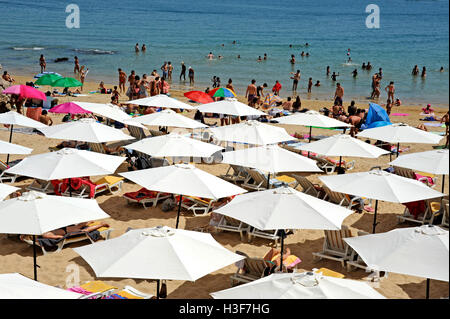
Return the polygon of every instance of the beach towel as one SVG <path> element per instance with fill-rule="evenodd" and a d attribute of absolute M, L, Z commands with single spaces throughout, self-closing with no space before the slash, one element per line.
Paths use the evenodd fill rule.
<path fill-rule="evenodd" d="M 42 108 L 40 107 L 34 108 L 28 107 L 26 112 L 26 116 L 36 121 L 39 121 L 39 118 L 42 113 Z"/>
<path fill-rule="evenodd" d="M 421 178 L 426 178 L 429 185 L 434 185 L 434 183 L 433 178 L 429 176 L 425 176 L 417 173 L 414 173 L 415 177 L 416 180 L 423 179 Z M 426 183 L 425 180 L 424 183 Z"/>
<path fill-rule="evenodd" d="M 445 125 L 443 125 L 440 123 L 424 123 L 425 126 L 436 127 L 445 127 Z"/>
<path fill-rule="evenodd" d="M 290 255 L 285 259 L 283 261 L 283 265 L 288 269 L 295 267 L 297 264 L 301 262 L 300 258 L 294 255 Z M 278 254 L 274 256 L 271 261 L 274 262 L 280 257 L 280 254 Z"/>
<path fill-rule="evenodd" d="M 408 116 L 411 114 L 405 113 L 392 113 L 389 115 L 394 116 Z"/>

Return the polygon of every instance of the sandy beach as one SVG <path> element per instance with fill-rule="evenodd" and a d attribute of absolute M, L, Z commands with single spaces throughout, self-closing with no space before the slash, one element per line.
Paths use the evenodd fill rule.
<path fill-rule="evenodd" d="M 95 197 L 101 207 L 111 218 L 104 220 L 113 227 L 112 238 L 122 235 L 127 228 L 140 228 L 164 225 L 175 228 L 176 210 L 165 213 L 159 207 L 144 209 L 140 206 L 127 204 L 126 200 L 122 197 L 123 193 L 139 190 L 141 186 L 126 181 L 121 192 L 115 195 L 108 194 Z M 86 245 L 87 241 L 66 246 L 60 253 L 44 255 L 38 249 L 38 281 L 51 285 L 67 288 L 66 281 L 73 266 L 79 270 L 79 279 L 81 283 L 96 279 L 93 271 L 87 263 L 70 248 Z M 369 274 L 362 270 L 348 272 L 337 262 L 326 260 L 315 262 L 311 253 L 321 251 L 324 237 L 324 231 L 297 230 L 293 235 L 289 235 L 285 242 L 293 254 L 298 256 L 302 261 L 297 268 L 305 270 L 324 267 L 343 274 L 350 279 L 363 280 Z M 209 293 L 230 288 L 230 276 L 237 270 L 233 264 L 193 282 L 167 281 L 168 298 L 210 298 Z M 0 273 L 18 272 L 32 279 L 33 273 L 33 260 L 32 247 L 16 239 L 9 238 L 5 235 L 0 235 Z M 389 273 L 388 277 L 374 284 L 375 289 L 387 298 L 408 299 L 424 299 L 426 279 L 398 274 Z M 252 257 L 263 257 L 272 245 L 271 241 L 257 238 L 250 243 L 242 242 L 237 233 L 212 233 L 213 237 L 226 248 L 234 252 L 241 251 Z M 404 206 L 400 204 L 380 202 L 377 233 L 386 232 L 398 227 L 411 227 L 415 225 L 408 223 L 397 225 L 397 216 L 403 214 Z M 57 145 L 60 141 L 37 135 L 17 134 L 13 136 L 13 143 L 32 148 L 32 155 L 48 152 L 48 148 Z M 393 113 L 407 113 L 409 116 L 391 116 L 391 121 L 405 123 L 415 127 L 422 122 L 421 107 L 425 106 L 418 103 L 393 107 Z M 351 229 L 355 236 L 358 230 L 371 232 L 373 213 L 364 212 L 363 214 L 352 213 L 343 223 Z M 155 294 L 156 282 L 148 280 L 101 278 L 105 282 L 122 288 L 126 285 L 130 285 L 146 293 Z M 350 172 L 364 172 L 375 166 L 388 167 L 389 158 L 388 154 L 377 159 L 356 158 L 355 168 Z M 208 224 L 209 216 L 194 217 L 191 213 L 183 212 L 179 228 L 191 230 Z M 68 101 L 79 101 L 105 103 L 110 101 L 110 94 L 88 94 L 88 96 L 58 98 L 60 103 Z M 431 280 L 430 298 L 449 297 L 449 283 Z M 323 107 L 331 108 L 333 102 L 330 97 L 327 101 L 302 99 L 302 108 L 317 110 Z M 198 168 L 215 175 L 225 174 L 228 168 L 227 164 L 195 164 Z M 404 154 L 425 151 L 433 149 L 431 145 L 421 144 L 400 145 L 411 148 Z M 315 129 L 312 135 L 334 135 L 337 131 Z M 33 80 L 31 76 L 15 76 L 16 84 L 24 84 L 28 81 Z M 291 134 L 308 132 L 307 128 L 296 129 L 291 126 L 283 127 Z M 187 102 L 181 91 L 170 90 L 171 97 Z M 98 83 L 86 82 L 84 88 L 84 92 L 97 90 Z M 22 179 L 13 186 L 26 187 L 31 183 L 31 179 Z M 3 128 L 0 132 L 0 139 L 5 141 L 9 140 L 9 132 Z M 437 117 L 443 116 L 448 109 L 433 107 Z M 62 115 L 49 113 L 55 124 L 61 123 Z M 307 177 L 314 183 L 319 183 L 318 174 L 312 174 Z M 115 173 L 128 171 L 126 161 Z M 429 131 L 446 131 L 441 127 L 428 127 Z M 183 115 L 193 118 L 194 112 L 184 111 Z M 441 177 L 439 177 L 435 190 L 441 190 Z M 358 108 L 368 108 L 368 102 L 364 104 L 357 103 Z M 106 88 L 111 88 L 119 83 L 105 83 Z M 25 157 L 12 155 L 10 161 Z M 246 103 L 244 96 L 238 96 L 239 101 Z M 449 194 L 448 179 L 445 188 L 445 193 Z M 218 119 L 207 119 L 207 123 L 214 123 Z M 125 96 L 121 96 L 120 103 L 129 99 Z M 344 108 L 351 102 L 344 98 Z M 46 91 L 46 87 L 41 87 L 41 91 Z M 441 146 L 445 141 L 445 136 L 441 141 Z M 102 177 L 98 176 L 91 179 L 96 180 Z"/>

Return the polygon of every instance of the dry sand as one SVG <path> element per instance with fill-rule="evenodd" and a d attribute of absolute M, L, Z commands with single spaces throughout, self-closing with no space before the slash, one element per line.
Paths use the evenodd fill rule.
<path fill-rule="evenodd" d="M 176 211 L 165 213 L 158 207 L 145 209 L 141 206 L 129 205 L 121 195 L 126 192 L 139 190 L 140 186 L 126 181 L 121 193 L 114 195 L 101 195 L 96 198 L 100 205 L 112 218 L 105 220 L 113 227 L 112 237 L 120 236 L 128 227 L 137 228 L 152 227 L 160 225 L 175 227 Z M 66 246 L 62 252 L 43 256 L 39 249 L 38 256 L 38 278 L 40 282 L 66 288 L 66 280 L 71 273 L 68 267 L 78 266 L 80 283 L 96 279 L 94 273 L 88 264 L 70 248 L 86 245 L 87 241 Z M 305 230 L 298 230 L 284 241 L 294 254 L 300 257 L 302 261 L 298 269 L 309 270 L 316 268 L 325 267 L 344 274 L 346 278 L 361 280 L 369 274 L 361 270 L 348 272 L 337 262 L 326 260 L 314 262 L 311 254 L 322 250 L 324 231 Z M 210 298 L 209 294 L 230 287 L 230 276 L 237 270 L 233 264 L 204 277 L 195 282 L 171 281 L 167 282 L 168 298 Z M 18 272 L 28 277 L 33 278 L 33 259 L 31 246 L 5 235 L 0 235 L 0 273 Z M 425 298 L 426 279 L 391 273 L 384 279 L 374 288 L 388 298 Z M 226 248 L 232 251 L 242 251 L 250 256 L 261 257 L 269 250 L 273 242 L 257 238 L 251 243 L 241 242 L 238 233 L 213 233 L 214 238 Z M 398 227 L 411 227 L 415 224 L 397 224 L 397 216 L 403 213 L 404 206 L 400 204 L 381 202 L 379 206 L 379 212 L 377 232 L 385 232 Z M 33 148 L 33 154 L 48 152 L 48 147 L 57 145 L 60 141 L 36 135 L 14 134 L 13 143 Z M 144 292 L 155 294 L 156 282 L 151 280 L 144 280 L 101 278 L 106 282 L 121 288 L 128 284 Z M 407 117 L 391 117 L 392 122 L 402 122 L 415 126 L 421 123 L 420 109 L 416 104 L 392 108 L 394 113 L 410 113 Z M 366 212 L 362 214 L 352 214 L 343 222 L 356 234 L 357 230 L 371 231 L 373 214 Z M 383 156 L 378 159 L 356 159 L 356 167 L 351 172 L 367 171 L 374 166 L 388 167 L 389 156 Z M 209 223 L 209 216 L 194 217 L 191 213 L 183 213 L 180 222 L 180 229 L 192 229 Z M 431 280 L 431 298 L 449 297 L 449 283 Z M 109 102 L 110 95 L 91 94 L 87 97 L 72 98 L 60 98 L 60 102 L 68 101 Z M 197 167 L 215 175 L 224 174 L 229 166 L 223 164 L 211 165 L 197 164 Z M 302 107 L 317 110 L 322 107 L 331 107 L 333 101 L 302 100 Z M 411 144 L 408 153 L 432 150 L 432 145 Z M 97 89 L 99 83 L 86 83 L 83 91 L 88 92 Z M 313 135 L 333 135 L 335 131 L 315 129 Z M 171 96 L 187 102 L 182 92 L 171 91 Z M 307 133 L 307 128 L 296 129 L 285 127 L 289 133 Z M 31 183 L 31 179 L 25 179 L 13 184 L 24 188 Z M 1 129 L 0 139 L 7 141 L 10 133 Z M 23 84 L 32 77 L 16 77 L 16 82 Z M 51 115 L 56 125 L 61 122 L 62 115 Z M 319 182 L 317 173 L 308 177 L 313 182 Z M 448 110 L 436 109 L 436 116 L 441 116 Z M 127 171 L 126 163 L 119 168 L 118 172 Z M 435 189 L 441 190 L 441 177 Z M 186 116 L 193 117 L 194 112 L 184 112 Z M 443 131 L 443 128 L 430 128 L 434 131 Z M 11 161 L 22 156 L 11 156 Z M 444 192 L 448 194 L 448 181 Z M 106 84 L 107 88 L 112 88 L 112 84 Z M 356 106 L 367 108 L 367 104 Z M 126 101 L 126 97 L 122 96 L 121 101 Z M 238 98 L 245 103 L 243 96 Z"/>

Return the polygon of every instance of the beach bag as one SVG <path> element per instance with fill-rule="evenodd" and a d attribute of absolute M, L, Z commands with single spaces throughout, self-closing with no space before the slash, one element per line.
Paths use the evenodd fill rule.
<path fill-rule="evenodd" d="M 161 210 L 164 212 L 168 212 L 173 210 L 176 206 L 175 200 L 171 198 L 169 198 L 162 202 L 161 206 Z"/>

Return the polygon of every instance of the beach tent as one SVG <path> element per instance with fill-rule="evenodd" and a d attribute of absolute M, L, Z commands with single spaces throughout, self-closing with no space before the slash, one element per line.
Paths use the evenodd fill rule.
<path fill-rule="evenodd" d="M 376 221 L 378 204 L 378 200 L 396 203 L 405 203 L 422 200 L 443 197 L 443 194 L 432 189 L 419 181 L 407 178 L 376 169 L 368 172 L 361 172 L 342 175 L 326 176 L 319 176 L 319 179 L 333 191 L 342 193 L 376 200 L 373 224 L 373 233 L 375 233 Z"/>
<path fill-rule="evenodd" d="M 41 283 L 26 277 L 18 273 L 7 273 L 5 274 L 0 274 L 0 299 L 78 299 L 84 295 L 73 292 Z"/>
<path fill-rule="evenodd" d="M 175 111 L 168 109 L 158 112 L 154 113 L 133 118 L 129 123 L 132 125 L 135 125 L 131 123 L 148 125 L 149 126 L 156 126 L 173 127 L 193 129 L 202 128 L 207 128 L 208 126 L 199 122 L 177 113 Z"/>
<path fill-rule="evenodd" d="M 53 196 L 38 192 L 31 191 L 23 194 L 19 197 L 0 202 L 0 233 L 10 234 L 33 235 L 33 241 L 34 279 L 37 280 L 36 247 L 36 237 L 50 231 L 63 227 L 88 221 L 109 218 L 110 216 L 103 211 L 95 200 L 72 198 L 60 196 Z"/>
<path fill-rule="evenodd" d="M 175 133 L 147 138 L 141 140 L 126 146 L 126 148 L 144 153 L 154 157 L 209 157 L 213 154 L 222 150 L 223 148 L 215 145 L 203 142 Z"/>
<path fill-rule="evenodd" d="M 1 201 L 7 197 L 7 196 L 16 191 L 20 189 L 20 188 L 15 187 L 2 183 L 0 183 L 0 201 Z"/>
<path fill-rule="evenodd" d="M 235 287 L 210 294 L 215 299 L 384 299 L 386 298 L 364 282 L 353 280 L 336 278 L 322 275 L 311 272 L 303 273 L 276 273 L 266 277 Z"/>
<path fill-rule="evenodd" d="M 282 269 L 285 231 L 287 229 L 311 229 L 334 230 L 340 230 L 343 220 L 354 212 L 345 208 L 297 191 L 287 186 L 270 190 L 248 193 L 237 196 L 229 203 L 214 212 L 234 218 L 260 230 L 280 230 L 281 234 L 281 264 L 280 269 Z"/>
<path fill-rule="evenodd" d="M 276 144 L 287 141 L 295 140 L 295 138 L 288 134 L 284 128 L 278 127 L 252 120 L 236 124 L 211 128 L 210 130 L 215 138 L 222 141 L 237 143 L 243 143 L 255 145 L 261 145 Z"/>
<path fill-rule="evenodd" d="M 190 164 L 177 164 L 173 165 L 128 172 L 118 174 L 144 187 L 149 190 L 159 192 L 176 194 L 180 195 L 176 224 L 176 228 L 178 228 L 180 214 L 183 195 L 211 199 L 215 200 L 240 194 L 247 192 L 247 191 L 231 183 L 225 181 L 213 175 L 203 171 Z"/>
<path fill-rule="evenodd" d="M 365 122 L 361 127 L 361 129 L 369 129 L 371 128 L 380 127 L 392 124 L 390 120 L 389 116 L 385 110 L 379 105 L 374 103 L 369 103 L 369 108 Z"/>
<path fill-rule="evenodd" d="M 157 296 L 159 299 L 159 286 L 160 280 L 185 280 L 194 281 L 208 274 L 245 258 L 226 249 L 217 242 L 210 234 L 171 228 L 164 226 L 155 228 L 133 229 L 118 237 L 109 240 L 73 249 L 93 268 L 96 277 L 146 279 L 157 279 Z"/>
<path fill-rule="evenodd" d="M 100 143 L 123 140 L 130 140 L 134 138 L 124 133 L 120 130 L 98 123 L 94 119 L 84 118 L 77 121 L 52 126 L 38 129 L 47 137 L 50 138 L 95 143 Z"/>
<path fill-rule="evenodd" d="M 0 124 L 5 124 L 10 125 L 10 132 L 9 143 L 13 142 L 12 141 L 13 128 L 14 126 L 15 125 L 33 128 L 37 129 L 38 128 L 43 128 L 47 127 L 46 125 L 42 123 L 29 118 L 22 115 L 17 112 L 13 111 L 11 111 L 4 113 L 0 114 Z M 9 155 L 8 153 L 7 160 L 7 165 L 9 162 Z"/>
<path fill-rule="evenodd" d="M 176 109 L 195 110 L 196 108 L 186 103 L 179 101 L 164 94 L 160 94 L 153 96 L 129 101 L 123 103 L 128 104 L 134 104 L 143 106 L 156 107 L 167 108 L 172 109 Z"/>
<path fill-rule="evenodd" d="M 444 192 L 444 188 L 445 176 L 449 174 L 449 149 L 443 149 L 441 150 L 435 150 L 404 155 L 401 156 L 389 163 L 390 165 L 402 167 L 422 172 L 438 175 L 442 175 L 442 192 Z"/>
<path fill-rule="evenodd" d="M 379 234 L 360 236 L 352 238 L 344 238 L 348 245 L 352 247 L 366 264 L 371 268 L 380 271 L 385 271 L 427 278 L 427 286 L 426 297 L 429 298 L 429 287 L 430 279 L 445 281 L 449 282 L 449 231 L 434 225 L 425 225 L 418 227 L 412 227 L 392 230 L 388 232 Z"/>
<path fill-rule="evenodd" d="M 261 170 L 269 173 L 268 180 L 270 180 L 270 174 L 274 174 L 284 172 L 314 172 L 319 173 L 323 172 L 317 165 L 315 161 L 308 158 L 282 148 L 277 145 L 264 145 L 266 146 L 261 146 L 223 153 L 223 159 L 222 163 L 226 163 L 232 165 L 237 165 Z"/>
<path fill-rule="evenodd" d="M 389 151 L 387 151 L 372 145 L 359 140 L 348 135 L 338 134 L 309 144 L 301 145 L 298 149 L 327 156 L 340 156 L 339 166 L 341 166 L 343 156 L 350 157 L 375 158 L 385 154 L 389 154 Z"/>

